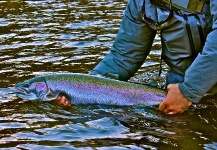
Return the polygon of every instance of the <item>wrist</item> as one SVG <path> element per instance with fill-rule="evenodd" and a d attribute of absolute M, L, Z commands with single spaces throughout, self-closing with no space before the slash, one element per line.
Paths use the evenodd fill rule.
<path fill-rule="evenodd" d="M 184 84 L 185 83 L 180 83 L 179 82 L 178 87 L 180 91 L 186 99 L 192 102 L 197 103 L 199 102 L 199 98 L 197 98 L 194 96 L 193 95 L 191 91 L 191 90 L 188 89 Z"/>

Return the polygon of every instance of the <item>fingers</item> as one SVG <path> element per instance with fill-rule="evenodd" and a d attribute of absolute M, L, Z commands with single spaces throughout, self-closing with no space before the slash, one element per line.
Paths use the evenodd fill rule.
<path fill-rule="evenodd" d="M 184 109 L 181 108 L 176 106 L 177 105 L 172 104 L 168 101 L 166 100 L 168 99 L 164 99 L 160 104 L 159 106 L 159 110 L 166 114 L 172 115 L 176 114 L 180 114 L 184 112 Z"/>
<path fill-rule="evenodd" d="M 166 114 L 170 115 L 179 114 L 183 113 L 185 111 L 182 109 L 178 110 L 180 109 L 168 108 L 166 108 L 163 112 Z"/>
<path fill-rule="evenodd" d="M 185 112 L 183 111 L 189 107 L 188 100 L 188 99 L 184 97 L 184 96 L 180 91 L 178 85 L 179 84 L 170 84 L 167 86 L 167 90 L 168 92 L 166 98 L 163 100 L 159 106 L 159 110 L 167 114 L 179 114 L 183 112 Z"/>
<path fill-rule="evenodd" d="M 162 101 L 159 106 L 159 110 L 165 113 L 166 114 L 172 115 L 177 113 L 175 112 L 173 112 L 175 111 L 169 108 L 168 107 L 164 101 Z"/>
<path fill-rule="evenodd" d="M 176 114 L 173 112 L 168 110 L 167 100 L 166 99 L 168 98 L 166 98 L 160 103 L 159 108 L 159 110 L 167 114 Z M 171 87 L 170 83 L 167 87 L 167 90 L 169 93 L 170 89 L 170 85 Z"/>
<path fill-rule="evenodd" d="M 168 92 L 169 92 L 171 87 L 171 84 L 170 84 L 166 87 L 167 91 Z"/>
<path fill-rule="evenodd" d="M 166 108 L 166 104 L 164 103 L 164 99 L 160 104 L 159 106 L 159 110 L 163 112 Z"/>
<path fill-rule="evenodd" d="M 72 106 L 68 100 L 64 95 L 60 95 L 56 98 L 55 103 L 56 103 L 63 106 Z"/>

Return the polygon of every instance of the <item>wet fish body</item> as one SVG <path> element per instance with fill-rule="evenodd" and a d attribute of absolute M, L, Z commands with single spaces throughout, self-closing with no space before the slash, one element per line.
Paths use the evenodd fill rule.
<path fill-rule="evenodd" d="M 49 101 L 54 100 L 61 94 L 66 96 L 72 104 L 94 104 L 117 105 L 123 106 L 136 105 L 146 105 L 144 106 L 157 105 L 165 98 L 166 94 L 165 90 L 145 85 L 131 83 L 117 80 L 100 77 L 86 74 L 70 73 L 72 74 L 53 74 L 42 76 L 36 77 L 25 81 L 21 83 L 16 84 L 15 87 L 18 91 L 16 93 L 18 97 L 28 100 L 34 100 Z"/>

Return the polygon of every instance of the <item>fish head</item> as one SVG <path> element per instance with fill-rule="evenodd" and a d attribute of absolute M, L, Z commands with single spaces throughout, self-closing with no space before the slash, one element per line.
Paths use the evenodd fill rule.
<path fill-rule="evenodd" d="M 50 93 L 50 90 L 46 82 L 43 78 L 34 78 L 17 84 L 15 86 L 16 92 L 15 92 L 17 96 L 23 99 L 30 100 L 44 100 L 44 97 Z"/>

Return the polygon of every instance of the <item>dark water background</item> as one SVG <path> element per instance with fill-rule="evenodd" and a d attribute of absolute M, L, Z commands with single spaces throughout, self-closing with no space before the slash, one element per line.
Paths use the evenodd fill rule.
<path fill-rule="evenodd" d="M 104 56 L 110 48 L 119 28 L 125 7 L 127 2 L 122 0 L 78 0 L 20 1 L 0 1 L 0 148 L 5 150 L 28 149 L 50 149 L 54 150 L 65 149 L 85 149 L 89 150 L 94 149 L 107 150 L 113 149 L 117 150 L 134 149 L 185 149 L 197 150 L 204 149 L 217 149 L 217 103 L 215 97 L 210 97 L 198 105 L 194 105 L 181 115 L 168 116 L 161 113 L 157 110 L 157 105 L 151 108 L 143 107 L 133 107 L 95 106 L 78 106 L 68 109 L 64 109 L 52 103 L 25 101 L 16 97 L 10 90 L 16 83 L 36 76 L 56 72 L 71 72 L 88 73 Z M 167 67 L 163 64 L 163 72 L 160 78 L 158 74 L 160 59 L 160 40 L 157 35 L 152 50 L 152 51 L 145 62 L 132 81 L 141 83 L 155 81 L 161 86 L 164 84 L 164 78 Z"/>

